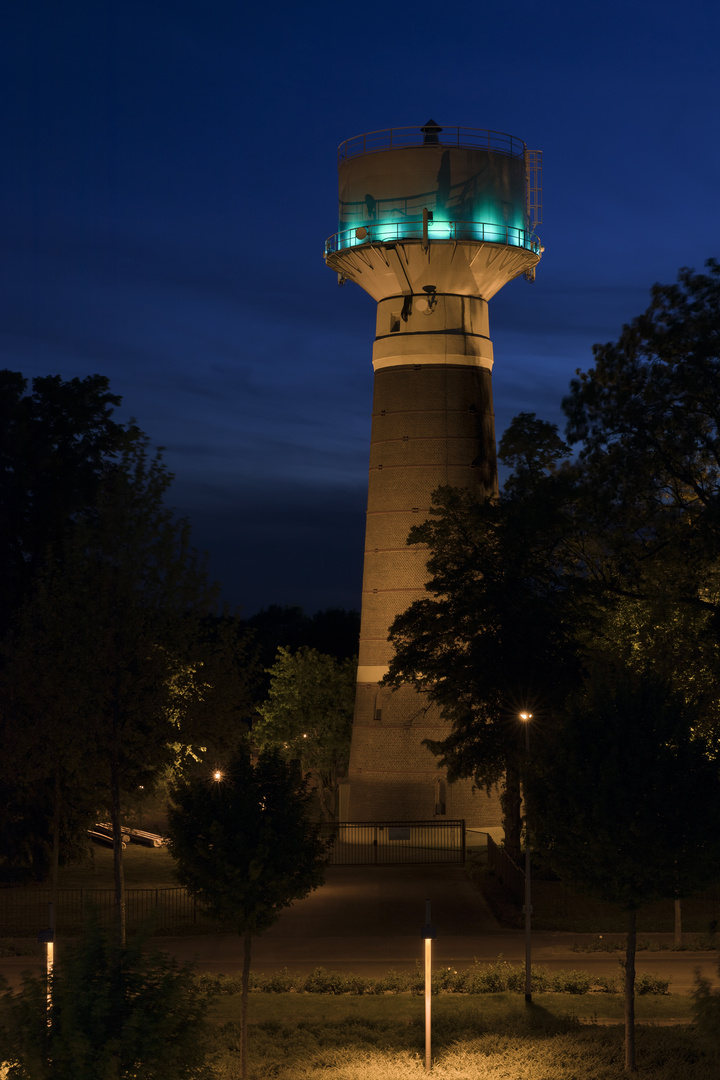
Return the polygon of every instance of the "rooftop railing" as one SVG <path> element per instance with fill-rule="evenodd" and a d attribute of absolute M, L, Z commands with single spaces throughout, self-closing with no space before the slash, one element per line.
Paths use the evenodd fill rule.
<path fill-rule="evenodd" d="M 338 164 L 355 157 L 394 149 L 412 147 L 481 149 L 518 158 L 525 157 L 526 145 L 522 140 L 505 133 L 482 129 L 450 126 L 441 128 L 436 136 L 429 137 L 418 127 L 405 127 L 385 129 L 366 133 L 351 138 L 340 144 L 338 151 Z"/>

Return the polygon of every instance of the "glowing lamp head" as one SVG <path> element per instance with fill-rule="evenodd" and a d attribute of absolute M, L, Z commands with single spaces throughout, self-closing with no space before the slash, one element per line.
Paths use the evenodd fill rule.
<path fill-rule="evenodd" d="M 525 722 L 527 722 L 532 719 L 532 713 L 526 712 L 521 712 L 518 717 Z"/>
<path fill-rule="evenodd" d="M 212 776 L 215 781 L 218 782 L 223 779 L 223 774 L 221 770 L 216 769 L 213 772 Z"/>

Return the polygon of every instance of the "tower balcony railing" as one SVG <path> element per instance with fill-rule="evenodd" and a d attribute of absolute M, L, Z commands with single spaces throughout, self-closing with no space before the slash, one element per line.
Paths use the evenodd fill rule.
<path fill-rule="evenodd" d="M 351 138 L 339 145 L 338 152 L 338 163 L 363 155 L 407 147 L 460 148 L 479 149 L 520 158 L 524 158 L 526 146 L 522 140 L 505 133 L 483 129 L 460 127 L 441 127 L 436 137 L 428 139 L 421 127 L 399 127 L 369 132 Z"/>
<path fill-rule="evenodd" d="M 427 239 L 431 241 L 482 242 L 522 248 L 539 255 L 542 249 L 539 238 L 532 232 L 514 226 L 480 222 L 433 221 L 428 223 Z M 370 245 L 394 243 L 401 241 L 413 241 L 422 242 L 425 238 L 422 221 L 403 221 L 374 223 L 344 230 L 328 238 L 325 244 L 325 256 L 336 252 Z"/>

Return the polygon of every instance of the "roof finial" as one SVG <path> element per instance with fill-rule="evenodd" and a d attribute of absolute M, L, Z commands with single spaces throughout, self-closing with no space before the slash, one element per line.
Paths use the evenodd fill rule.
<path fill-rule="evenodd" d="M 420 130 L 421 130 L 424 136 L 423 146 L 434 146 L 439 145 L 438 133 L 440 133 L 443 129 L 431 118 L 426 123 Z"/>

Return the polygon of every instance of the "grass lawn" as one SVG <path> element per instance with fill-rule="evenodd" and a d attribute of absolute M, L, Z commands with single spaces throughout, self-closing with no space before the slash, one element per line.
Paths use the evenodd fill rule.
<path fill-rule="evenodd" d="M 143 888 L 141 889 L 176 887 L 178 883 L 173 876 L 175 863 L 166 848 L 151 848 L 132 843 L 128 845 L 122 855 L 126 888 Z M 61 867 L 59 882 L 61 889 L 113 889 L 113 853 L 111 848 L 94 844 L 92 848 L 92 858 L 82 865 Z"/>
<path fill-rule="evenodd" d="M 622 996 L 537 994 L 533 1006 L 526 1008 L 522 994 L 442 995 L 433 998 L 433 1075 L 446 1080 L 620 1080 L 624 1077 L 623 1056 Z M 334 1080 L 402 1080 L 424 1076 L 424 1005 L 422 997 L 400 996 L 346 997 L 294 994 L 252 994 L 249 1003 L 249 1059 L 251 1080 L 305 1080 L 322 1076 Z M 690 998 L 678 996 L 637 999 L 637 1046 L 638 1076 L 654 1080 L 716 1080 L 720 1072 L 720 1058 L 705 1046 L 692 1027 L 668 1024 L 668 1020 L 687 1021 L 690 1016 Z M 239 995 L 212 1000 L 215 1075 L 220 1080 L 230 1080 L 239 1074 Z"/>

